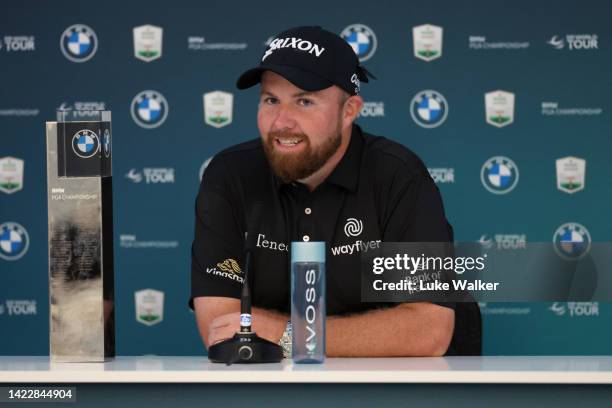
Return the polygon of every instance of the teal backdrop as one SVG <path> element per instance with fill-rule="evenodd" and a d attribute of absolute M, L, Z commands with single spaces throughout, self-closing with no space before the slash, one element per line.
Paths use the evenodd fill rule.
<path fill-rule="evenodd" d="M 258 136 L 256 121 L 258 90 L 236 91 L 235 81 L 240 73 L 258 62 L 271 35 L 296 25 L 319 25 L 360 42 L 364 65 L 379 78 L 363 86 L 363 97 L 370 105 L 358 122 L 367 132 L 382 135 L 404 144 L 420 155 L 437 179 L 457 241 L 508 242 L 551 242 L 558 228 L 569 221 L 584 226 L 592 243 L 607 242 L 610 230 L 612 123 L 610 119 L 612 4 L 604 1 L 377 1 L 357 0 L 292 2 L 269 0 L 262 2 L 236 1 L 24 1 L 4 2 L 0 16 L 0 156 L 23 160 L 23 182 L 9 183 L 0 192 L 0 224 L 18 223 L 21 242 L 17 260 L 0 258 L 0 355 L 44 355 L 49 353 L 46 174 L 45 169 L 45 121 L 54 120 L 56 109 L 97 107 L 112 110 L 117 344 L 118 355 L 195 355 L 206 353 L 197 333 L 193 313 L 187 308 L 194 201 L 203 162 L 224 148 Z M 604 302 L 570 303 L 482 303 L 485 354 L 612 354 L 612 305 Z M 510 158 L 516 166 L 508 176 L 513 190 L 490 192 L 481 179 L 483 164 L 496 155 Z M 485 93 L 501 90 L 515 95 L 512 123 L 500 127 L 486 122 Z M 430 60 L 415 57 L 413 28 L 426 24 L 442 28 L 441 54 Z M 570 193 L 558 189 L 555 160 L 571 156 L 585 160 L 584 182 Z M 147 324 L 137 321 L 135 292 L 147 289 L 163 292 L 163 313 Z M 434 90 L 445 99 L 432 115 L 447 115 L 426 128 L 412 99 L 423 90 Z M 155 47 L 144 49 L 144 60 L 135 57 L 134 28 L 145 25 L 162 28 L 161 55 Z M 233 94 L 232 115 L 212 113 L 212 125 L 205 122 L 203 95 L 217 90 Z M 147 90 L 157 91 L 146 106 L 138 95 Z M 63 33 L 76 23 L 89 27 L 84 31 Z M 8 171 L 14 160 L 0 162 L 0 171 Z M 68 57 L 87 59 L 76 63 Z"/>

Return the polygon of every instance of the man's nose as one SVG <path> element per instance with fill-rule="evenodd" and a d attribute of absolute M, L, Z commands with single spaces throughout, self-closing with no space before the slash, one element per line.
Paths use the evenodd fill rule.
<path fill-rule="evenodd" d="M 290 130 L 294 128 L 296 124 L 293 113 L 291 107 L 284 105 L 279 105 L 277 112 L 277 115 L 275 119 L 272 127 L 276 130 Z"/>

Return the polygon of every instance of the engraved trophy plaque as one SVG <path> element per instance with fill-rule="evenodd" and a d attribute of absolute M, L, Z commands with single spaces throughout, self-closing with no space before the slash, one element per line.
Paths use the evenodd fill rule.
<path fill-rule="evenodd" d="M 101 362 L 115 355 L 113 243 L 112 189 L 111 113 L 107 111 L 92 111 L 69 110 L 57 112 L 57 122 L 46 122 L 48 208 L 50 311 L 50 354 L 52 362 Z"/>

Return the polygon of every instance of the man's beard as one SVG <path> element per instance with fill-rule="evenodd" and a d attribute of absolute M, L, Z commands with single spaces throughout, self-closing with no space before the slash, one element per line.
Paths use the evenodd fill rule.
<path fill-rule="evenodd" d="M 303 179 L 311 175 L 321 168 L 339 148 L 341 144 L 341 140 L 340 127 L 336 132 L 325 140 L 322 145 L 315 149 L 313 149 L 308 136 L 302 133 L 294 133 L 278 131 L 268 133 L 263 142 L 263 147 L 269 163 L 275 174 L 285 183 Z M 275 148 L 276 138 L 292 138 L 299 139 L 304 145 L 302 151 L 298 153 L 290 152 L 280 152 Z"/>

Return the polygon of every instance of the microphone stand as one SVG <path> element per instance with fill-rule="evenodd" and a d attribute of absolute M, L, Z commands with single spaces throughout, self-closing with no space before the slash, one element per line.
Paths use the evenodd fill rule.
<path fill-rule="evenodd" d="M 252 320 L 251 307 L 251 293 L 249 283 L 249 276 L 251 260 L 252 240 L 253 232 L 247 232 L 246 242 L 245 267 L 244 279 L 241 296 L 240 330 L 231 338 L 215 344 L 209 347 L 208 352 L 208 357 L 211 362 L 231 364 L 276 363 L 281 361 L 283 357 L 282 347 L 277 344 L 260 337 L 252 330 L 251 324 Z"/>

